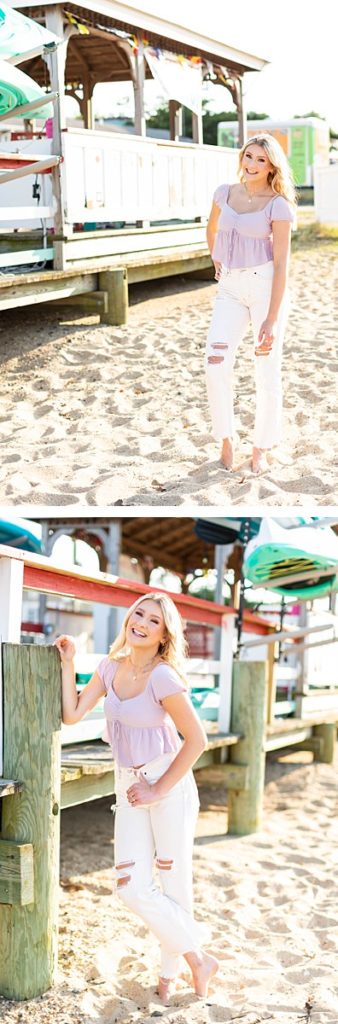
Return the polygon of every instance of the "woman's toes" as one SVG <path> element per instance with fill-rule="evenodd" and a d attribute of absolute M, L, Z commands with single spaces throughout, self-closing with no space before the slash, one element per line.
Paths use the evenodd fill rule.
<path fill-rule="evenodd" d="M 269 464 L 267 454 L 264 450 L 257 450 L 253 452 L 252 466 L 252 470 L 254 474 L 259 475 L 269 470 Z"/>

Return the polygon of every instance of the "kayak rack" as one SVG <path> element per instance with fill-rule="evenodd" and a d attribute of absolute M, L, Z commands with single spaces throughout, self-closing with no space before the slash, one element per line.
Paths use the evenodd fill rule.
<path fill-rule="evenodd" d="M 291 641 L 297 644 L 297 652 L 300 648 L 297 643 L 297 640 L 310 634 L 329 630 L 333 628 L 331 624 L 325 624 L 312 627 L 305 627 L 298 630 L 285 630 L 277 631 L 265 637 L 252 640 L 245 640 L 240 642 L 239 647 L 241 648 L 245 647 L 245 648 L 261 646 L 263 641 L 264 644 L 273 644 L 279 641 Z M 336 636 L 332 640 L 320 641 L 320 644 L 329 643 L 333 642 L 338 639 Z M 318 646 L 318 644 L 308 645 L 306 646 Z"/>
<path fill-rule="evenodd" d="M 289 576 L 276 577 L 272 580 L 266 580 L 255 583 L 252 583 L 250 589 L 277 589 L 279 586 L 284 587 L 286 584 L 306 581 L 309 580 L 316 580 L 319 578 L 338 575 L 338 565 L 336 564 L 328 568 L 322 568 L 318 567 L 317 569 L 305 570 L 303 572 L 287 575 Z"/>
<path fill-rule="evenodd" d="M 3 165 L 9 168 L 12 163 L 12 168 L 4 171 L 4 173 L 0 173 L 0 184 L 13 180 L 15 180 L 31 174 L 40 174 L 47 173 L 61 162 L 63 158 L 58 155 L 51 155 L 43 159 L 33 156 L 30 158 L 21 154 L 6 154 L 0 154 L 0 170 Z"/>
<path fill-rule="evenodd" d="M 15 118 L 32 111 L 37 110 L 51 102 L 53 102 L 59 97 L 59 93 L 55 91 L 48 94 L 44 94 L 38 99 L 17 107 L 0 115 L 0 121 L 15 117 Z"/>

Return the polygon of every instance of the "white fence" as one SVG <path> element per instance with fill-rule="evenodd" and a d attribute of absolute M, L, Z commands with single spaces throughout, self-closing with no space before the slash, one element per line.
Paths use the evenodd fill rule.
<path fill-rule="evenodd" d="M 62 177 L 65 231 L 72 232 L 74 224 L 119 224 L 149 221 L 191 220 L 207 217 L 213 193 L 219 182 L 236 179 L 237 153 L 232 149 L 161 140 L 146 139 L 135 136 L 71 128 L 62 133 Z M 54 222 L 50 214 L 54 205 L 51 175 L 42 175 L 40 208 L 32 194 L 33 176 L 2 184 L 0 191 L 0 228 L 7 231 L 13 228 L 34 228 L 42 216 L 50 227 Z M 39 155 L 50 155 L 52 141 L 44 139 L 0 142 L 0 153 L 18 152 Z"/>
<path fill-rule="evenodd" d="M 64 159 L 62 169 L 66 223 L 113 222 L 159 221 L 177 219 L 188 220 L 209 215 L 213 190 L 223 181 L 235 181 L 237 165 L 237 152 L 232 149 L 163 140 L 146 139 L 140 137 L 79 129 L 70 129 L 62 134 L 62 147 Z"/>
<path fill-rule="evenodd" d="M 338 162 L 326 167 L 317 167 L 315 170 L 314 195 L 316 219 L 321 223 L 338 227 Z"/>

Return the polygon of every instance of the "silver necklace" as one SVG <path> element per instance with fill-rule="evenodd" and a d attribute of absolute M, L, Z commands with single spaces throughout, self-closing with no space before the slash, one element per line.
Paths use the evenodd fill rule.
<path fill-rule="evenodd" d="M 138 675 L 142 674 L 150 668 L 157 656 L 156 654 L 153 658 L 142 667 L 138 669 L 132 673 L 132 679 L 133 683 L 137 679 Z M 134 667 L 132 661 L 131 656 L 129 656 L 130 662 L 132 669 L 132 671 Z"/>
<path fill-rule="evenodd" d="M 245 190 L 247 194 L 248 198 L 248 202 L 251 203 L 254 197 L 266 197 L 271 194 L 263 193 L 254 193 L 250 194 L 249 190 L 247 187 L 246 182 L 243 182 Z"/>

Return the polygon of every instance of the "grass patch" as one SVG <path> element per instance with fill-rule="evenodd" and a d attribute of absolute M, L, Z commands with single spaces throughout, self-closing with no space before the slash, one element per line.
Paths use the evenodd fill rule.
<path fill-rule="evenodd" d="M 324 225 L 314 221 L 315 222 L 299 225 L 296 231 L 292 233 L 292 251 L 296 251 L 301 249 L 316 248 L 319 244 L 322 246 L 328 246 L 333 249 L 338 248 L 338 227 L 332 227 L 328 225 Z"/>

